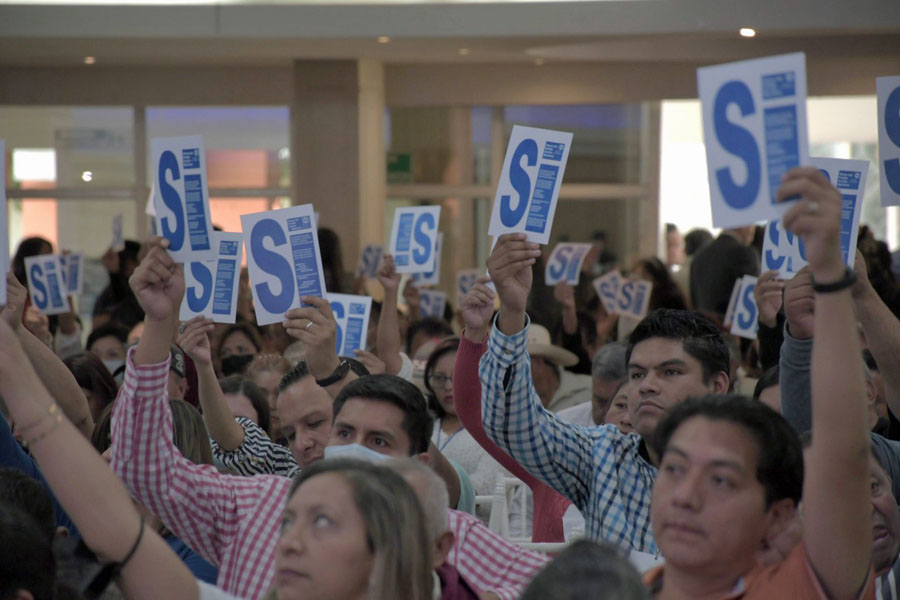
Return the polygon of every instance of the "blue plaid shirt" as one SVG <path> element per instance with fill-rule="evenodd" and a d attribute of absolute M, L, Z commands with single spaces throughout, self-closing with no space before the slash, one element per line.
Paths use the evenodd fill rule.
<path fill-rule="evenodd" d="M 615 425 L 587 427 L 564 423 L 543 407 L 533 385 L 527 348 L 528 322 L 521 332 L 506 337 L 494 324 L 487 350 L 481 361 L 479 371 L 482 384 L 482 421 L 487 435 L 532 474 L 572 501 L 584 515 L 586 523 L 586 537 L 647 553 L 659 554 L 650 524 L 651 490 L 658 470 L 638 454 L 642 438 L 636 434 L 623 435 Z"/>

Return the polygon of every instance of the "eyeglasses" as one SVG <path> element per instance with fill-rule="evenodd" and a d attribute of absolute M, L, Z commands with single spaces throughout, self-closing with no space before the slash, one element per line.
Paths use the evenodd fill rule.
<path fill-rule="evenodd" d="M 446 386 L 448 383 L 452 383 L 454 377 L 441 374 L 432 374 L 429 379 L 429 382 L 432 386 L 437 388 Z"/>

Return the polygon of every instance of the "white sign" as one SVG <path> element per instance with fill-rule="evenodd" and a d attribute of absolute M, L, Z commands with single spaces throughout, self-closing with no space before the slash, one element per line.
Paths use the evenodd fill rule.
<path fill-rule="evenodd" d="M 744 275 L 740 281 L 741 286 L 738 301 L 730 331 L 734 335 L 751 339 L 755 339 L 757 335 L 758 323 L 758 312 L 754 296 L 754 291 L 758 278 L 750 275 Z"/>
<path fill-rule="evenodd" d="M 624 279 L 619 270 L 613 270 L 593 280 L 592 284 L 606 311 L 611 314 L 616 312 L 616 300 L 618 296 L 619 289 Z"/>
<path fill-rule="evenodd" d="M 571 133 L 518 126 L 513 127 L 506 153 L 500 178 L 494 201 L 488 234 L 496 237 L 503 234 L 519 232 L 527 234 L 528 241 L 543 244 L 548 243 L 562 181 L 573 137 Z"/>
<path fill-rule="evenodd" d="M 30 297 L 33 304 L 43 313 L 47 315 L 52 315 L 70 312 L 71 308 L 67 299 L 62 267 L 59 256 L 47 254 L 28 257 L 25 258 L 25 264 Z"/>
<path fill-rule="evenodd" d="M 216 251 L 213 241 L 204 147 L 202 135 L 171 138 L 158 138 L 151 141 L 153 165 L 153 184 L 155 195 L 156 231 L 170 241 L 169 254 L 179 262 L 216 260 Z"/>
<path fill-rule="evenodd" d="M 369 279 L 375 279 L 384 251 L 384 247 L 379 244 L 366 244 L 363 248 L 361 252 L 357 268 L 357 275 L 365 277 Z"/>
<path fill-rule="evenodd" d="M 642 319 L 647 314 L 652 286 L 651 282 L 643 280 L 628 280 L 623 282 L 619 289 L 616 301 L 616 313 L 638 319 Z"/>
<path fill-rule="evenodd" d="M 804 53 L 791 54 L 706 67 L 698 69 L 698 89 L 701 102 L 712 211 L 713 227 L 729 228 L 749 225 L 762 220 L 778 220 L 788 208 L 790 204 L 774 202 L 782 175 L 792 168 L 806 164 L 809 157 L 806 108 L 806 74 Z"/>
<path fill-rule="evenodd" d="M 739 299 L 742 282 L 742 277 L 735 280 L 732 292 L 730 296 L 723 322 L 725 327 L 729 327 L 733 321 L 734 315 L 737 305 Z"/>
<path fill-rule="evenodd" d="M 879 158 L 881 162 L 880 175 L 880 185 L 882 206 L 900 205 L 900 75 L 896 76 L 876 78 L 878 122 Z"/>
<path fill-rule="evenodd" d="M 241 233 L 214 232 L 213 241 L 217 251 L 216 260 L 210 261 L 190 262 L 184 265 L 185 285 L 185 293 L 180 309 L 179 317 L 183 322 L 197 316 L 202 316 L 220 323 L 235 323 L 241 264 L 243 239 Z"/>
<path fill-rule="evenodd" d="M 813 157 L 809 163 L 820 170 L 841 195 L 841 250 L 844 263 L 852 269 L 854 265 L 859 223 L 866 180 L 869 165 L 868 161 Z M 807 264 L 804 247 L 801 238 L 784 229 L 781 220 L 771 222 L 767 225 L 762 254 L 763 272 L 770 270 L 778 270 L 780 278 L 789 279 Z"/>
<path fill-rule="evenodd" d="M 436 290 L 423 290 L 419 290 L 419 314 L 421 318 L 432 317 L 443 319 L 447 302 L 447 295 L 445 292 Z"/>
<path fill-rule="evenodd" d="M 483 275 L 479 269 L 466 269 L 457 272 L 456 284 L 457 292 L 457 305 L 462 306 L 462 299 L 475 284 L 477 279 Z"/>
<path fill-rule="evenodd" d="M 7 291 L 6 272 L 9 268 L 10 263 L 9 250 L 8 213 L 7 214 L 6 183 L 6 163 L 5 140 L 0 138 L 0 263 L 3 267 L 3 272 L 0 278 L 0 305 L 6 305 L 7 301 Z"/>
<path fill-rule="evenodd" d="M 340 356 L 355 358 L 355 350 L 366 349 L 367 332 L 372 302 L 372 297 L 341 294 L 326 294 L 337 323 L 336 353 Z"/>
<path fill-rule="evenodd" d="M 120 252 L 125 249 L 123 230 L 124 215 L 122 213 L 118 213 L 113 217 L 112 224 L 112 239 L 110 247 L 116 252 Z"/>
<path fill-rule="evenodd" d="M 301 306 L 300 298 L 304 296 L 324 297 L 326 292 L 322 263 L 312 205 L 308 204 L 241 216 L 244 243 L 247 253 L 248 267 L 257 322 L 260 326 L 283 321 L 285 312 Z"/>
<path fill-rule="evenodd" d="M 440 206 L 428 206 L 426 207 L 402 207 L 395 210 L 394 219 L 389 249 L 394 259 L 396 273 L 426 273 L 434 270 L 435 256 L 435 245 L 437 236 L 440 213 Z"/>
<path fill-rule="evenodd" d="M 80 296 L 83 290 L 84 268 L 84 262 L 83 253 L 72 253 L 60 256 L 60 261 L 62 268 L 62 273 L 65 284 L 65 291 L 66 295 Z"/>
<path fill-rule="evenodd" d="M 573 286 L 578 284 L 582 265 L 591 247 L 590 243 L 558 243 L 552 252 L 545 267 L 545 285 L 553 286 L 561 282 L 565 282 Z"/>
<path fill-rule="evenodd" d="M 430 272 L 416 273 L 412 274 L 413 286 L 420 287 L 430 285 L 438 285 L 440 281 L 441 256 L 443 241 L 443 233 L 438 233 L 435 242 L 434 254 L 435 258 L 435 263 L 434 267 Z"/>

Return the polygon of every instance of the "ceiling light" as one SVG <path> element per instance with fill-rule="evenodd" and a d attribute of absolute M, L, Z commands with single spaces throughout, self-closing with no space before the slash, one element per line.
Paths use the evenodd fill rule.
<path fill-rule="evenodd" d="M 390 37 L 386 36 L 380 36 L 377 38 L 377 42 L 381 44 L 386 44 L 390 42 L 391 41 Z"/>
<path fill-rule="evenodd" d="M 96 60 L 97 59 L 93 56 L 85 56 L 83 60 L 84 64 L 88 65 L 92 65 L 95 64 Z"/>
<path fill-rule="evenodd" d="M 464 56 L 468 55 L 470 54 L 470 50 L 467 48 L 461 48 L 458 50 L 458 54 Z"/>
<path fill-rule="evenodd" d="M 751 38 L 756 36 L 756 30 L 752 28 L 748 28 L 744 27 L 746 28 L 741 28 L 739 31 L 740 35 L 743 37 Z"/>
<path fill-rule="evenodd" d="M 87 182 L 91 182 L 93 177 L 93 175 L 91 171 L 84 171 L 81 176 L 82 181 Z"/>

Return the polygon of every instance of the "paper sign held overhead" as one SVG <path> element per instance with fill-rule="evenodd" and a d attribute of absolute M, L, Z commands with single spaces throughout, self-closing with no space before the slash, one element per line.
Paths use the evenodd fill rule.
<path fill-rule="evenodd" d="M 282 322 L 286 311 L 301 306 L 300 298 L 304 296 L 324 297 L 326 292 L 321 258 L 312 205 L 309 204 L 245 215 L 241 216 L 244 244 L 246 249 L 251 286 L 258 325 Z"/>
<path fill-rule="evenodd" d="M 9 239 L 7 206 L 6 191 L 6 161 L 5 140 L 0 138 L 0 265 L 4 265 L 4 271 L 0 280 L 0 305 L 6 305 L 7 301 L 7 290 L 6 273 L 9 269 L 10 262 L 9 251 Z"/>
<path fill-rule="evenodd" d="M 758 221 L 779 219 L 789 207 L 790 203 L 775 203 L 776 192 L 783 174 L 792 168 L 808 164 L 808 141 L 806 107 L 806 74 L 804 53 L 790 54 L 700 68 L 697 73 L 705 142 L 713 223 L 714 227 L 729 228 L 749 225 Z"/>
<path fill-rule="evenodd" d="M 854 264 L 858 230 L 866 181 L 869 165 L 869 161 L 813 157 L 809 159 L 811 165 L 820 169 L 825 176 L 837 189 L 841 196 L 841 250 L 844 263 L 852 269 Z M 763 272 L 770 270 L 778 270 L 780 278 L 790 278 L 807 265 L 804 247 L 801 238 L 784 229 L 781 220 L 771 222 L 767 225 L 762 254 Z"/>
<path fill-rule="evenodd" d="M 529 241 L 542 244 L 548 243 L 562 181 L 573 137 L 571 133 L 520 126 L 516 125 L 512 130 L 494 200 L 488 234 L 494 236 L 517 232 L 526 233 Z"/>
<path fill-rule="evenodd" d="M 876 84 L 880 173 L 880 186 L 882 206 L 900 205 L 900 75 L 895 76 L 876 78 Z"/>
<path fill-rule="evenodd" d="M 355 357 L 355 350 L 361 349 L 365 350 L 372 301 L 372 297 L 341 294 L 326 294 L 337 324 L 336 351 L 339 356 Z"/>
<path fill-rule="evenodd" d="M 428 206 L 424 207 L 402 207 L 395 210 L 389 250 L 394 259 L 396 273 L 426 273 L 434 270 L 435 256 L 435 246 L 438 230 L 440 211 L 440 206 Z"/>
<path fill-rule="evenodd" d="M 242 233 L 214 232 L 213 240 L 217 253 L 216 259 L 211 261 L 192 261 L 184 265 L 185 283 L 185 295 L 181 304 L 179 317 L 183 322 L 197 316 L 202 316 L 219 323 L 235 323 L 237 300 L 240 276 L 243 242 Z"/>
<path fill-rule="evenodd" d="M 441 254 L 443 245 L 443 233 L 439 232 L 436 238 L 434 251 L 435 261 L 434 267 L 430 272 L 416 273 L 412 274 L 413 286 L 420 287 L 430 285 L 438 285 L 440 281 Z"/>
<path fill-rule="evenodd" d="M 43 313 L 47 315 L 53 315 L 70 312 L 71 308 L 67 298 L 62 266 L 59 257 L 55 255 L 39 255 L 25 258 L 25 263 L 29 292 L 32 303 Z"/>
<path fill-rule="evenodd" d="M 477 279 L 483 275 L 479 269 L 466 269 L 457 272 L 456 284 L 457 290 L 457 297 L 456 295 L 457 306 L 461 306 L 462 299 L 475 284 Z"/>
<path fill-rule="evenodd" d="M 723 322 L 725 327 L 729 327 L 733 321 L 734 315 L 740 296 L 742 282 L 742 278 L 735 279 L 735 282 L 729 300 Z"/>
<path fill-rule="evenodd" d="M 62 269 L 62 273 L 65 284 L 65 295 L 80 296 L 83 290 L 84 268 L 84 258 L 83 253 L 72 253 L 59 256 Z"/>
<path fill-rule="evenodd" d="M 592 284 L 607 312 L 612 314 L 616 312 L 616 299 L 618 296 L 619 289 L 624 280 L 624 278 L 618 270 L 613 270 L 593 280 Z"/>
<path fill-rule="evenodd" d="M 648 312 L 650 297 L 652 289 L 652 282 L 641 280 L 628 280 L 623 282 L 619 289 L 616 301 L 616 308 L 615 312 L 621 315 L 638 319 L 642 319 Z"/>
<path fill-rule="evenodd" d="M 561 282 L 565 282 L 573 286 L 578 285 L 582 265 L 592 245 L 588 243 L 559 243 L 553 250 L 547 262 L 545 269 L 545 285 L 553 286 Z"/>
<path fill-rule="evenodd" d="M 384 251 L 384 247 L 379 244 L 366 244 L 363 248 L 361 252 L 357 268 L 357 275 L 365 277 L 369 279 L 376 279 L 377 270 L 380 265 Z"/>
<path fill-rule="evenodd" d="M 158 233 L 170 241 L 169 254 L 178 262 L 215 260 L 216 254 L 213 241 L 204 147 L 202 135 L 170 138 L 158 138 L 151 140 L 152 164 L 153 168 L 152 179 Z"/>
<path fill-rule="evenodd" d="M 436 290 L 426 290 L 424 289 L 419 291 L 419 314 L 421 318 L 434 317 L 442 319 L 444 317 L 447 300 L 447 295 L 445 292 Z"/>
<path fill-rule="evenodd" d="M 740 281 L 739 279 L 740 287 L 739 299 L 734 313 L 734 317 L 730 330 L 732 334 L 751 339 L 755 339 L 757 335 L 758 325 L 758 312 L 754 296 L 754 292 L 758 278 L 750 275 L 744 275 Z"/>

